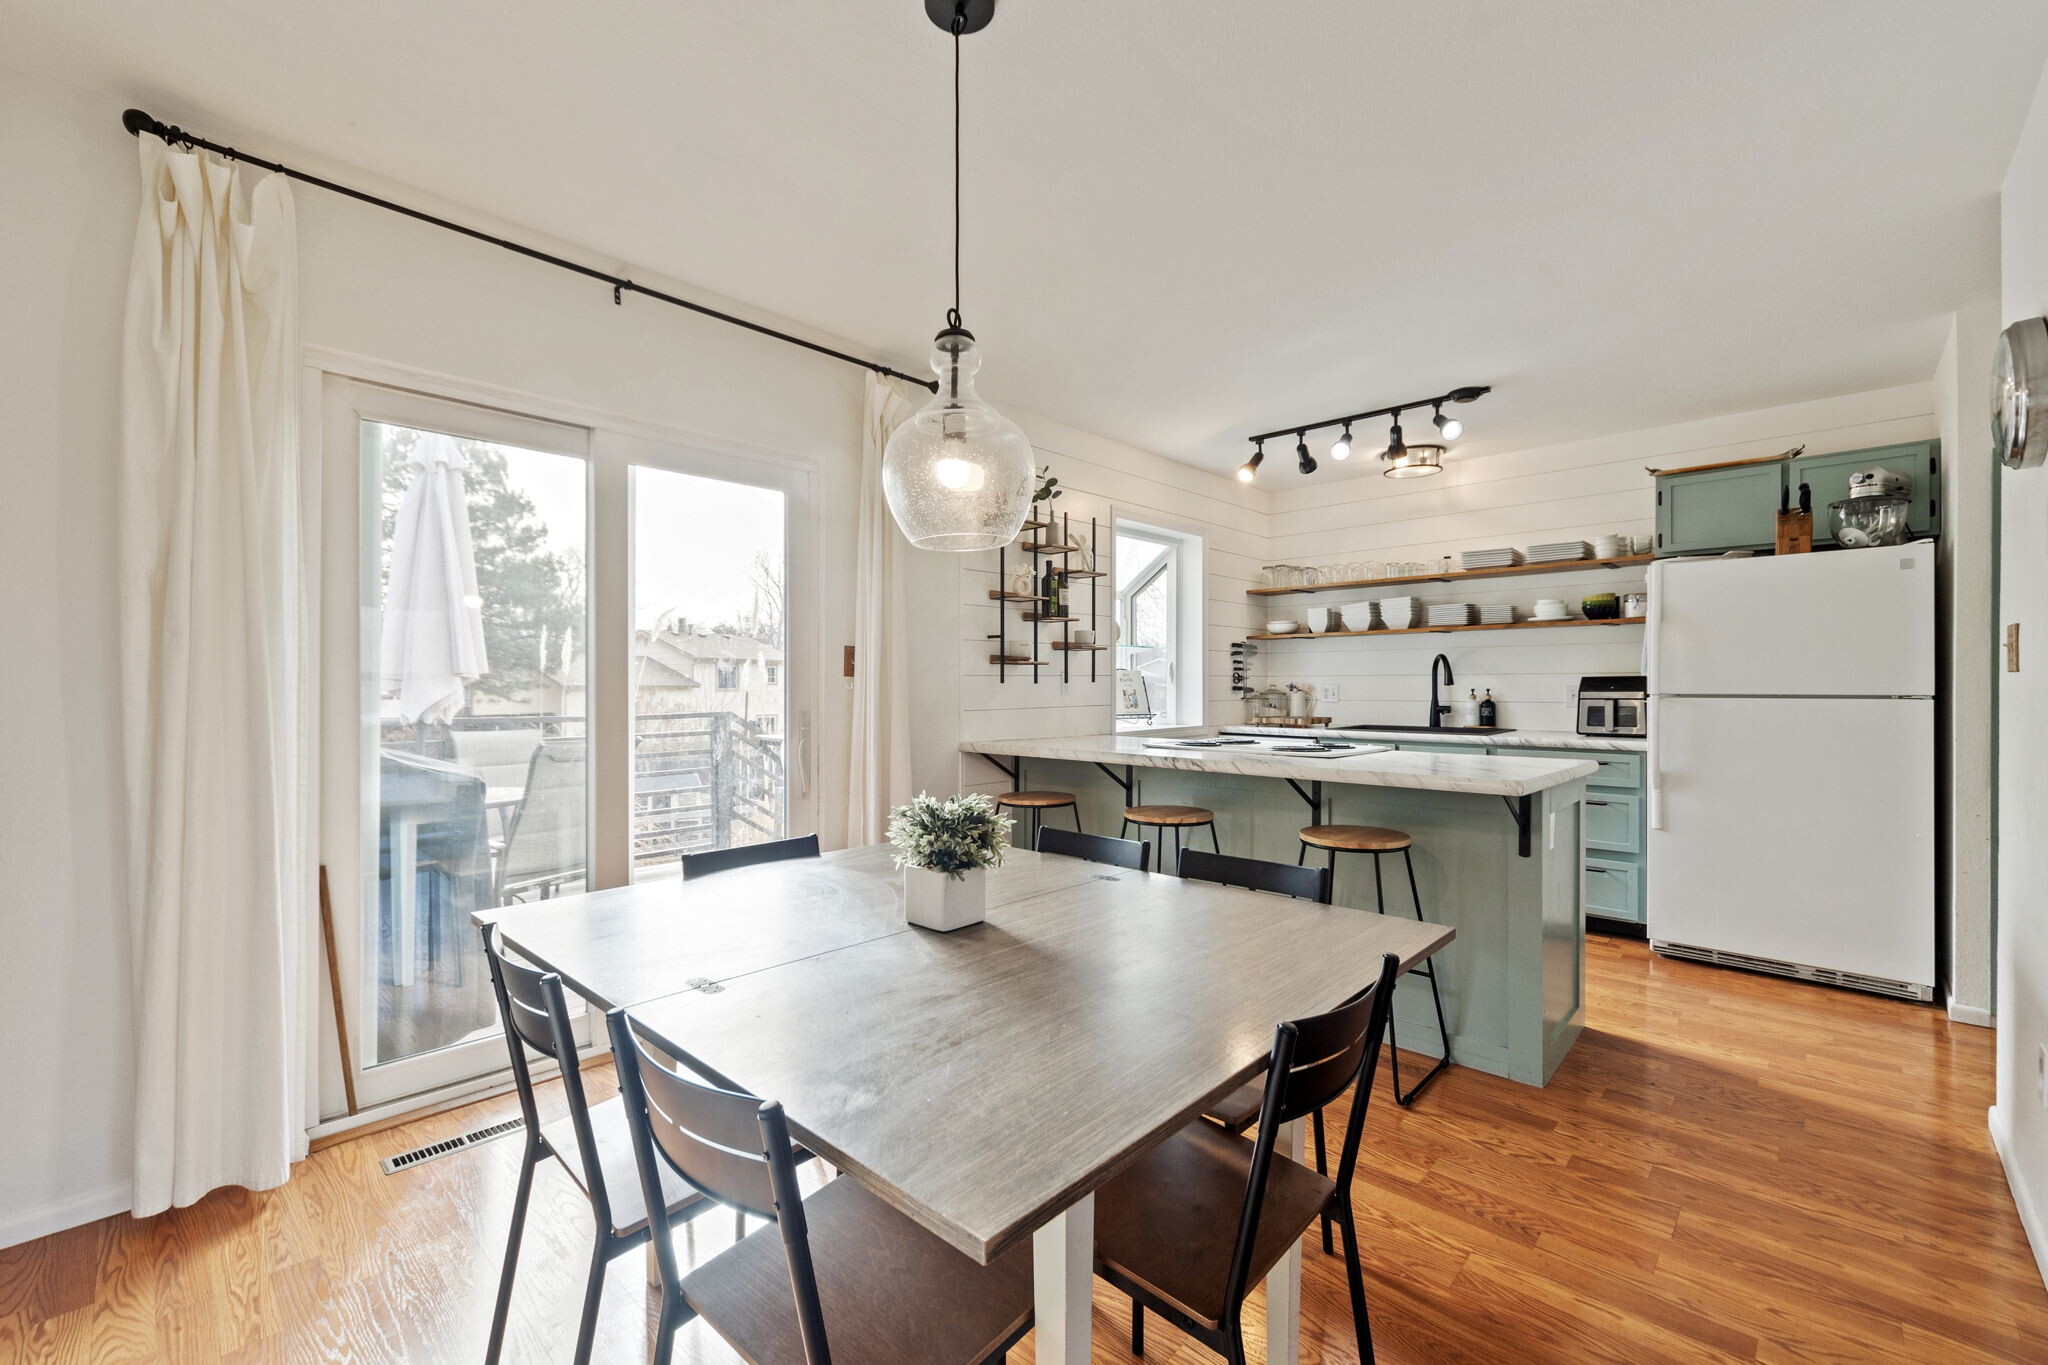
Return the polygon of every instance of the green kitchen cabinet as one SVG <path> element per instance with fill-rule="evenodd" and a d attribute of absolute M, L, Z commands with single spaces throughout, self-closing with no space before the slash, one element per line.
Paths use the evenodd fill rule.
<path fill-rule="evenodd" d="M 1646 924 L 1647 809 L 1644 754 L 1624 751 L 1587 751 L 1522 748 L 1494 748 L 1496 754 L 1596 762 L 1600 770 L 1587 779 L 1584 826 L 1585 834 L 1584 892 L 1587 915 L 1637 925 Z"/>
<path fill-rule="evenodd" d="M 1768 461 L 1657 476 L 1656 483 L 1656 555 L 1674 555 L 1774 548 L 1776 538 L 1776 517 L 1785 483 L 1786 461 Z"/>
<path fill-rule="evenodd" d="M 1469 744 L 1446 744 L 1401 742 L 1394 747 L 1400 752 L 1420 752 L 1467 755 L 1484 754 L 1488 751 L 1484 746 Z"/>
<path fill-rule="evenodd" d="M 1816 549 L 1834 545 L 1829 518 L 1829 504 L 1848 497 L 1848 475 L 1859 469 L 1877 465 L 1912 479 L 1908 521 L 1909 534 L 1916 537 L 1933 536 L 1939 531 L 1938 469 L 1939 441 L 1927 440 L 1882 447 L 1799 457 L 1788 464 L 1785 475 L 1786 486 L 1793 490 L 1795 503 L 1800 482 L 1811 486 Z"/>

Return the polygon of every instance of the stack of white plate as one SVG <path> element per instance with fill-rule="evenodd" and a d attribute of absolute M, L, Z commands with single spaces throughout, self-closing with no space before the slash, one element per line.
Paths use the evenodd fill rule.
<path fill-rule="evenodd" d="M 1540 599 L 1535 604 L 1532 615 L 1535 620 L 1551 621 L 1572 619 L 1569 606 L 1562 599 Z"/>
<path fill-rule="evenodd" d="M 1530 546 L 1525 554 L 1529 563 L 1552 563 L 1579 560 L 1589 557 L 1591 550 L 1585 541 L 1572 541 L 1541 544 Z"/>
<path fill-rule="evenodd" d="M 1515 619 L 1515 607 L 1511 604 L 1500 604 L 1496 605 L 1481 605 L 1478 609 L 1478 620 L 1479 624 L 1498 625 L 1512 624 Z"/>
<path fill-rule="evenodd" d="M 1471 624 L 1473 617 L 1473 606 L 1469 603 L 1437 603 L 1428 605 L 1426 612 L 1426 624 L 1430 626 L 1464 625 Z"/>
<path fill-rule="evenodd" d="M 1592 543 L 1593 553 L 1596 558 L 1607 559 L 1629 556 L 1630 550 L 1629 537 L 1621 534 L 1610 534 L 1596 537 Z"/>
<path fill-rule="evenodd" d="M 1412 628 L 1418 599 L 1411 596 L 1378 599 L 1378 612 L 1386 628 L 1396 630 Z"/>
<path fill-rule="evenodd" d="M 1461 556 L 1462 568 L 1468 571 L 1518 566 L 1524 562 L 1522 552 L 1512 546 L 1463 551 Z"/>

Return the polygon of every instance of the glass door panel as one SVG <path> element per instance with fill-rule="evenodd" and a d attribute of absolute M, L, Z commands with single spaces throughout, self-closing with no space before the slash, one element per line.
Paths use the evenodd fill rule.
<path fill-rule="evenodd" d="M 497 1036 L 493 995 L 471 911 L 585 890 L 589 874 L 586 559 L 589 465 L 583 458 L 385 420 L 362 420 L 360 710 L 363 794 L 360 877 L 365 1070 Z"/>
<path fill-rule="evenodd" d="M 639 465 L 632 467 L 632 635 L 629 670 L 632 704 L 632 875 L 635 881 L 678 874 L 682 854 L 785 838 L 789 813 L 786 496 L 781 490 Z"/>

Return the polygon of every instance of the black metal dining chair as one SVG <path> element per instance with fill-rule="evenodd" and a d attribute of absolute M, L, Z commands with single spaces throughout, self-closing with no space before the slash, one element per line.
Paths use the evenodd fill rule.
<path fill-rule="evenodd" d="M 590 1360 L 606 1269 L 612 1260 L 644 1244 L 650 1236 L 649 1197 L 633 1167 L 626 1106 L 618 1097 L 591 1106 L 583 1086 L 568 1007 L 559 976 L 535 970 L 502 955 L 491 926 L 483 926 L 484 948 L 511 1057 L 512 1071 L 524 1121 L 525 1146 L 486 1356 L 487 1365 L 495 1365 L 502 1349 L 535 1169 L 553 1156 L 589 1199 L 594 1214 L 595 1234 L 574 1358 L 581 1365 Z M 567 1104 L 567 1116 L 544 1124 L 540 1119 L 526 1052 L 527 1047 L 558 1063 Z M 684 1222 L 720 1207 L 677 1178 L 659 1184 L 652 1198 L 665 1212 L 665 1226 L 680 1217 Z"/>
<path fill-rule="evenodd" d="M 1244 1298 L 1318 1219 L 1327 1216 L 1340 1228 L 1359 1361 L 1374 1360 L 1351 1188 L 1399 960 L 1385 954 L 1373 984 L 1329 1013 L 1282 1023 L 1276 1032 L 1255 1141 L 1203 1121 L 1187 1125 L 1098 1190 L 1096 1208 L 1096 1273 L 1131 1298 L 1131 1350 L 1143 1355 L 1145 1311 L 1155 1312 L 1236 1365 L 1245 1365 L 1242 1322 Z M 1276 1152 L 1283 1125 L 1320 1111 L 1348 1091 L 1352 1101 L 1334 1180 Z"/>
<path fill-rule="evenodd" d="M 1179 874 L 1183 879 L 1208 881 L 1252 890 L 1270 892 L 1329 905 L 1332 897 L 1329 869 L 1289 865 L 1258 859 L 1187 849 L 1180 856 Z"/>
<path fill-rule="evenodd" d="M 1068 856 L 1144 872 L 1149 869 L 1150 845 L 1142 841 L 1081 833 L 1054 827 L 1040 826 L 1034 846 L 1037 852 Z"/>
<path fill-rule="evenodd" d="M 681 855 L 682 874 L 685 880 L 731 869 L 791 859 L 818 857 L 820 853 L 818 837 L 815 833 L 776 841 Z"/>
<path fill-rule="evenodd" d="M 976 1365 L 1000 1361 L 1033 1324 L 1030 1246 L 1021 1244 L 984 1267 L 965 1256 L 849 1179 L 836 1179 L 805 1200 L 798 1189 L 789 1128 L 780 1105 L 681 1076 L 640 1043 L 625 1012 L 614 1011 L 607 1018 L 642 1188 L 655 1191 L 674 1176 L 712 1198 L 773 1222 L 684 1276 L 668 1238 L 655 1239 L 662 1300 L 653 1357 L 656 1365 L 672 1361 L 676 1329 L 701 1315 L 746 1361 L 854 1365 L 916 1361 L 929 1365 Z"/>

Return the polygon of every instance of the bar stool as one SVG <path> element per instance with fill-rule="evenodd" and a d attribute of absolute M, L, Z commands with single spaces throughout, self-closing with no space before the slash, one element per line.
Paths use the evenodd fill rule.
<path fill-rule="evenodd" d="M 1139 825 L 1141 840 L 1145 829 L 1156 829 L 1159 848 L 1153 864 L 1160 869 L 1178 875 L 1183 836 L 1182 831 L 1207 826 L 1211 831 L 1212 848 L 1220 854 L 1212 811 L 1198 807 L 1175 805 L 1136 805 L 1125 807 L 1120 835 L 1126 835 L 1131 825 Z M 1171 867 L 1165 860 L 1163 841 L 1165 829 L 1173 830 L 1175 852 Z"/>
<path fill-rule="evenodd" d="M 1038 791 L 1013 791 L 999 794 L 996 798 L 998 807 L 1010 807 L 1028 811 L 1031 817 L 1030 836 L 1026 846 L 1034 848 L 1045 811 L 1065 807 L 1071 809 L 1076 832 L 1083 832 L 1079 816 L 1077 799 L 1072 793 L 1048 790 Z"/>
<path fill-rule="evenodd" d="M 1424 919 L 1412 862 L 1412 836 L 1400 830 L 1362 825 L 1315 825 L 1299 830 L 1300 848 L 1297 863 L 1303 863 L 1311 846 L 1326 851 L 1333 875 L 1338 853 L 1371 853 L 1378 913 L 1385 914 L 1381 858 L 1396 851 L 1402 855 L 1410 884 L 1415 919 Z M 1397 1033 L 1390 1015 L 1388 1036 L 1395 1049 L 1392 1067 L 1396 1103 L 1407 1107 L 1451 1062 L 1449 1034 L 1433 959 L 1411 970 L 1430 980 L 1443 1054 L 1431 1069 L 1404 1095 L 1401 1090 Z"/>

